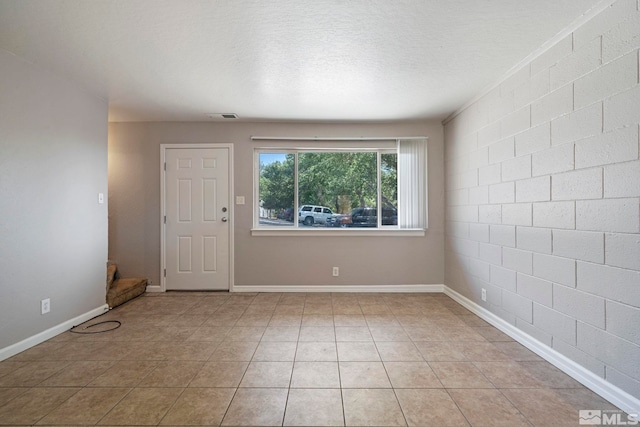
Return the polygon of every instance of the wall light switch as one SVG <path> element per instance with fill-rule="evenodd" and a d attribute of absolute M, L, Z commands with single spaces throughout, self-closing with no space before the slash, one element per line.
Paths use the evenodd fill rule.
<path fill-rule="evenodd" d="M 103 204 L 104 202 L 104 195 L 103 193 L 99 193 L 98 196 L 98 202 L 99 204 Z"/>
<path fill-rule="evenodd" d="M 244 205 L 245 203 L 245 197 L 243 196 L 236 196 L 236 205 Z"/>

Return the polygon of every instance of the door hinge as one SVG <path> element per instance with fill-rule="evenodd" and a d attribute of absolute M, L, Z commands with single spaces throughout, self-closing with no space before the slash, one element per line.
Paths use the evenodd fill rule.
<path fill-rule="evenodd" d="M 167 218 L 165 214 L 164 219 L 164 224 L 166 224 L 166 223 Z"/>
<path fill-rule="evenodd" d="M 166 279 L 166 269 L 164 269 L 164 276 Z"/>
<path fill-rule="evenodd" d="M 166 165 L 166 161 L 164 164 L 164 170 L 165 172 L 167 168 L 166 167 L 167 163 Z"/>

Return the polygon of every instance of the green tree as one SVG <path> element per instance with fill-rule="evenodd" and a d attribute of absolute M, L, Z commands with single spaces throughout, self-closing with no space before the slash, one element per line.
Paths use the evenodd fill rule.
<path fill-rule="evenodd" d="M 376 166 L 377 162 L 375 153 L 357 153 L 348 153 L 344 159 L 345 163 L 343 167 L 346 167 L 345 183 L 352 196 L 352 208 L 370 206 L 376 206 L 377 202 L 377 175 Z"/>
<path fill-rule="evenodd" d="M 397 172 L 397 154 L 395 153 L 381 154 L 381 194 L 383 206 L 397 208 L 398 190 L 397 181 L 398 177 Z"/>
<path fill-rule="evenodd" d="M 376 154 L 364 152 L 339 152 L 337 153 L 303 153 L 299 155 L 298 177 L 299 203 L 321 205 L 331 207 L 334 211 L 339 212 L 344 210 L 345 201 L 348 201 L 349 209 L 360 206 L 375 206 L 377 197 L 376 183 L 377 179 L 376 164 Z"/>
<path fill-rule="evenodd" d="M 325 157 L 326 153 L 300 153 L 298 156 L 298 197 L 300 205 L 307 204 L 329 206 L 331 199 L 329 192 L 330 181 L 333 180 L 330 161 Z"/>
<path fill-rule="evenodd" d="M 293 154 L 288 154 L 283 162 L 276 161 L 266 165 L 260 164 L 260 180 L 259 195 L 262 202 L 262 207 L 266 209 L 283 209 L 293 207 L 294 199 L 294 173 L 295 163 Z"/>

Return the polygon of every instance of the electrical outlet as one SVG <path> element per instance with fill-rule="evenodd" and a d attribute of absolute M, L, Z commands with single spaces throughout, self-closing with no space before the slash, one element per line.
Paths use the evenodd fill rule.
<path fill-rule="evenodd" d="M 482 288 L 481 291 L 481 297 L 482 301 L 487 301 L 487 292 L 485 288 Z"/>
<path fill-rule="evenodd" d="M 338 277 L 339 275 L 339 267 L 333 267 L 332 274 L 334 277 Z"/>
<path fill-rule="evenodd" d="M 42 315 L 46 314 L 50 312 L 50 300 L 48 297 L 47 299 L 41 300 L 41 313 Z"/>

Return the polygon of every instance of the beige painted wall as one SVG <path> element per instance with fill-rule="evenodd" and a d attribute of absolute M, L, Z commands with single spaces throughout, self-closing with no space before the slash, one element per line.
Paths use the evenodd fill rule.
<path fill-rule="evenodd" d="M 92 310 L 105 304 L 105 281 L 107 253 L 107 204 L 98 204 L 98 192 L 107 193 L 107 106 L 106 102 L 10 53 L 0 50 L 0 357 L 3 349 Z M 51 313 L 40 315 L 40 300 L 50 297 Z"/>
<path fill-rule="evenodd" d="M 363 124 L 271 123 L 236 123 L 110 123 L 109 128 L 109 258 L 118 262 L 123 275 L 148 277 L 157 286 L 160 281 L 160 145 L 164 143 L 234 143 L 235 195 L 245 196 L 247 205 L 233 206 L 235 218 L 235 285 L 349 285 L 440 284 L 444 282 L 444 193 L 443 128 L 439 122 L 410 122 Z M 381 136 L 428 136 L 429 227 L 425 237 L 276 237 L 252 237 L 253 149 L 268 144 L 250 141 L 251 135 L 270 136 L 370 137 Z M 340 278 L 331 277 L 331 266 L 340 266 Z"/>

